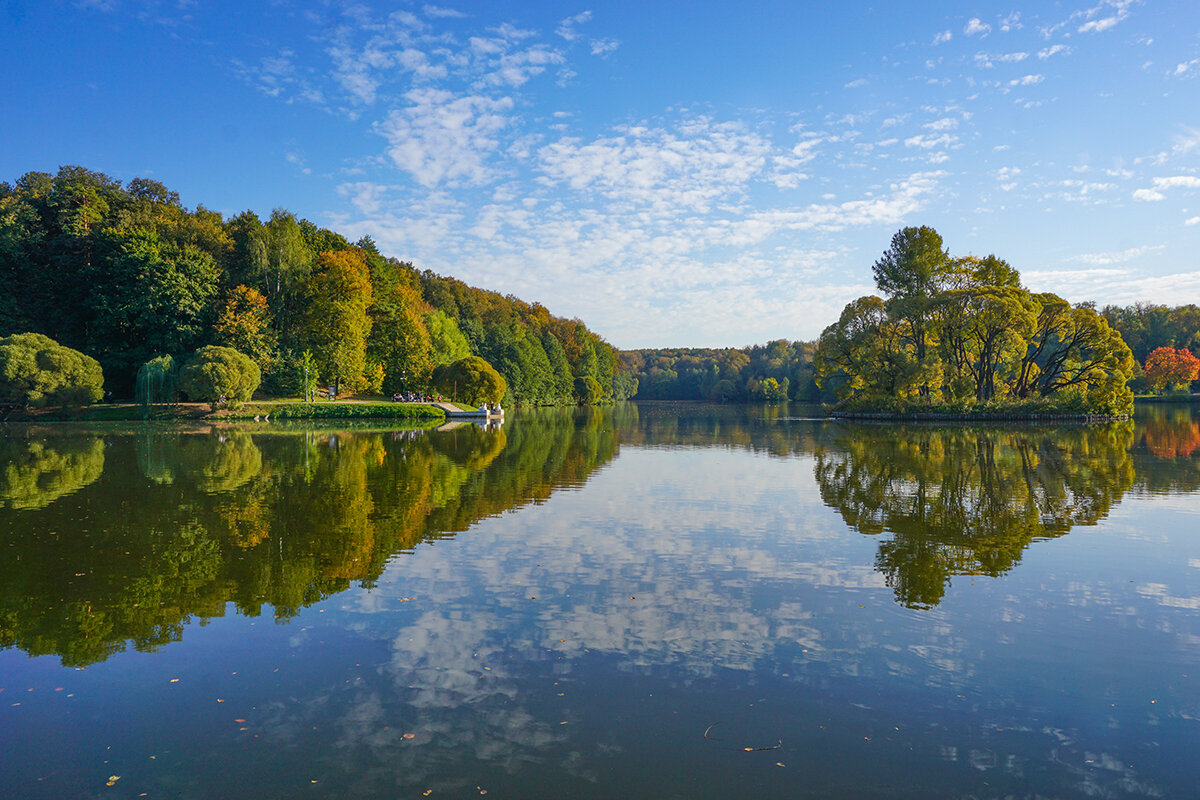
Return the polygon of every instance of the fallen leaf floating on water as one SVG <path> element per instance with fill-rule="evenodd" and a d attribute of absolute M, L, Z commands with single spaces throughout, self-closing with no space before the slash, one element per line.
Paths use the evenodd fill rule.
<path fill-rule="evenodd" d="M 415 733 L 408 732 L 403 734 L 403 738 L 409 740 L 414 739 L 415 737 Z"/>
<path fill-rule="evenodd" d="M 110 775 L 106 783 L 107 786 L 114 786 L 120 779 L 120 775 Z"/>

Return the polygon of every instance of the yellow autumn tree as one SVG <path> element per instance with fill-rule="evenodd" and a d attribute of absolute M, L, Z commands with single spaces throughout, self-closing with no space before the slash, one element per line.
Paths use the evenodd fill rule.
<path fill-rule="evenodd" d="M 301 341 L 314 352 L 322 377 L 334 383 L 339 392 L 343 387 L 357 392 L 367 386 L 367 343 L 373 321 L 368 313 L 373 297 L 368 266 L 356 250 L 325 251 L 320 255 L 316 269 L 304 286 L 300 333 Z"/>

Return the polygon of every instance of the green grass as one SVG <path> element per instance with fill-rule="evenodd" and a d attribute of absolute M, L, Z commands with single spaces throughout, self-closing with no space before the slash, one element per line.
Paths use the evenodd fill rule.
<path fill-rule="evenodd" d="M 252 419 L 257 416 L 268 416 L 272 419 L 347 419 L 351 418 L 424 419 L 439 419 L 444 417 L 444 411 L 428 405 L 383 402 L 377 403 L 361 402 L 345 403 L 329 402 L 321 403 L 281 402 L 277 403 L 247 403 L 239 410 L 222 414 L 223 419 Z"/>

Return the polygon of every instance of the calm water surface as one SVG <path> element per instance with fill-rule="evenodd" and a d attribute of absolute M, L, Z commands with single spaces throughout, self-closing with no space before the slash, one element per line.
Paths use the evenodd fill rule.
<path fill-rule="evenodd" d="M 1190 408 L 1149 409 L 1135 424 L 1082 427 L 850 425 L 804 419 L 805 408 L 622 406 L 614 410 L 525 412 L 497 430 L 402 431 L 373 427 L 316 428 L 10 427 L 0 432 L 0 767 L 5 796 L 27 798 L 285 798 L 554 797 L 1103 798 L 1200 796 L 1200 427 Z"/>

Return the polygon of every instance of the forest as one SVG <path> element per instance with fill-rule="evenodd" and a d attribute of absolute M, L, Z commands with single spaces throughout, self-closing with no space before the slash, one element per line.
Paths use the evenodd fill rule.
<path fill-rule="evenodd" d="M 368 236 L 354 242 L 278 207 L 265 220 L 249 210 L 228 218 L 203 206 L 184 208 L 178 194 L 157 181 L 137 177 L 124 184 L 102 173 L 77 166 L 63 166 L 56 173 L 28 172 L 13 183 L 0 183 L 0 309 L 0 337 L 34 332 L 95 359 L 103 369 L 105 391 L 117 398 L 132 398 L 138 369 L 159 356 L 181 357 L 205 346 L 229 347 L 249 357 L 261 372 L 261 391 L 273 396 L 301 396 L 304 381 L 335 385 L 339 392 L 393 393 L 426 389 L 435 368 L 475 355 L 487 360 L 507 381 L 506 403 L 552 404 L 626 399 L 636 393 L 636 380 L 619 365 L 617 351 L 578 320 L 556 317 L 539 304 L 481 289 L 381 254 Z"/>

